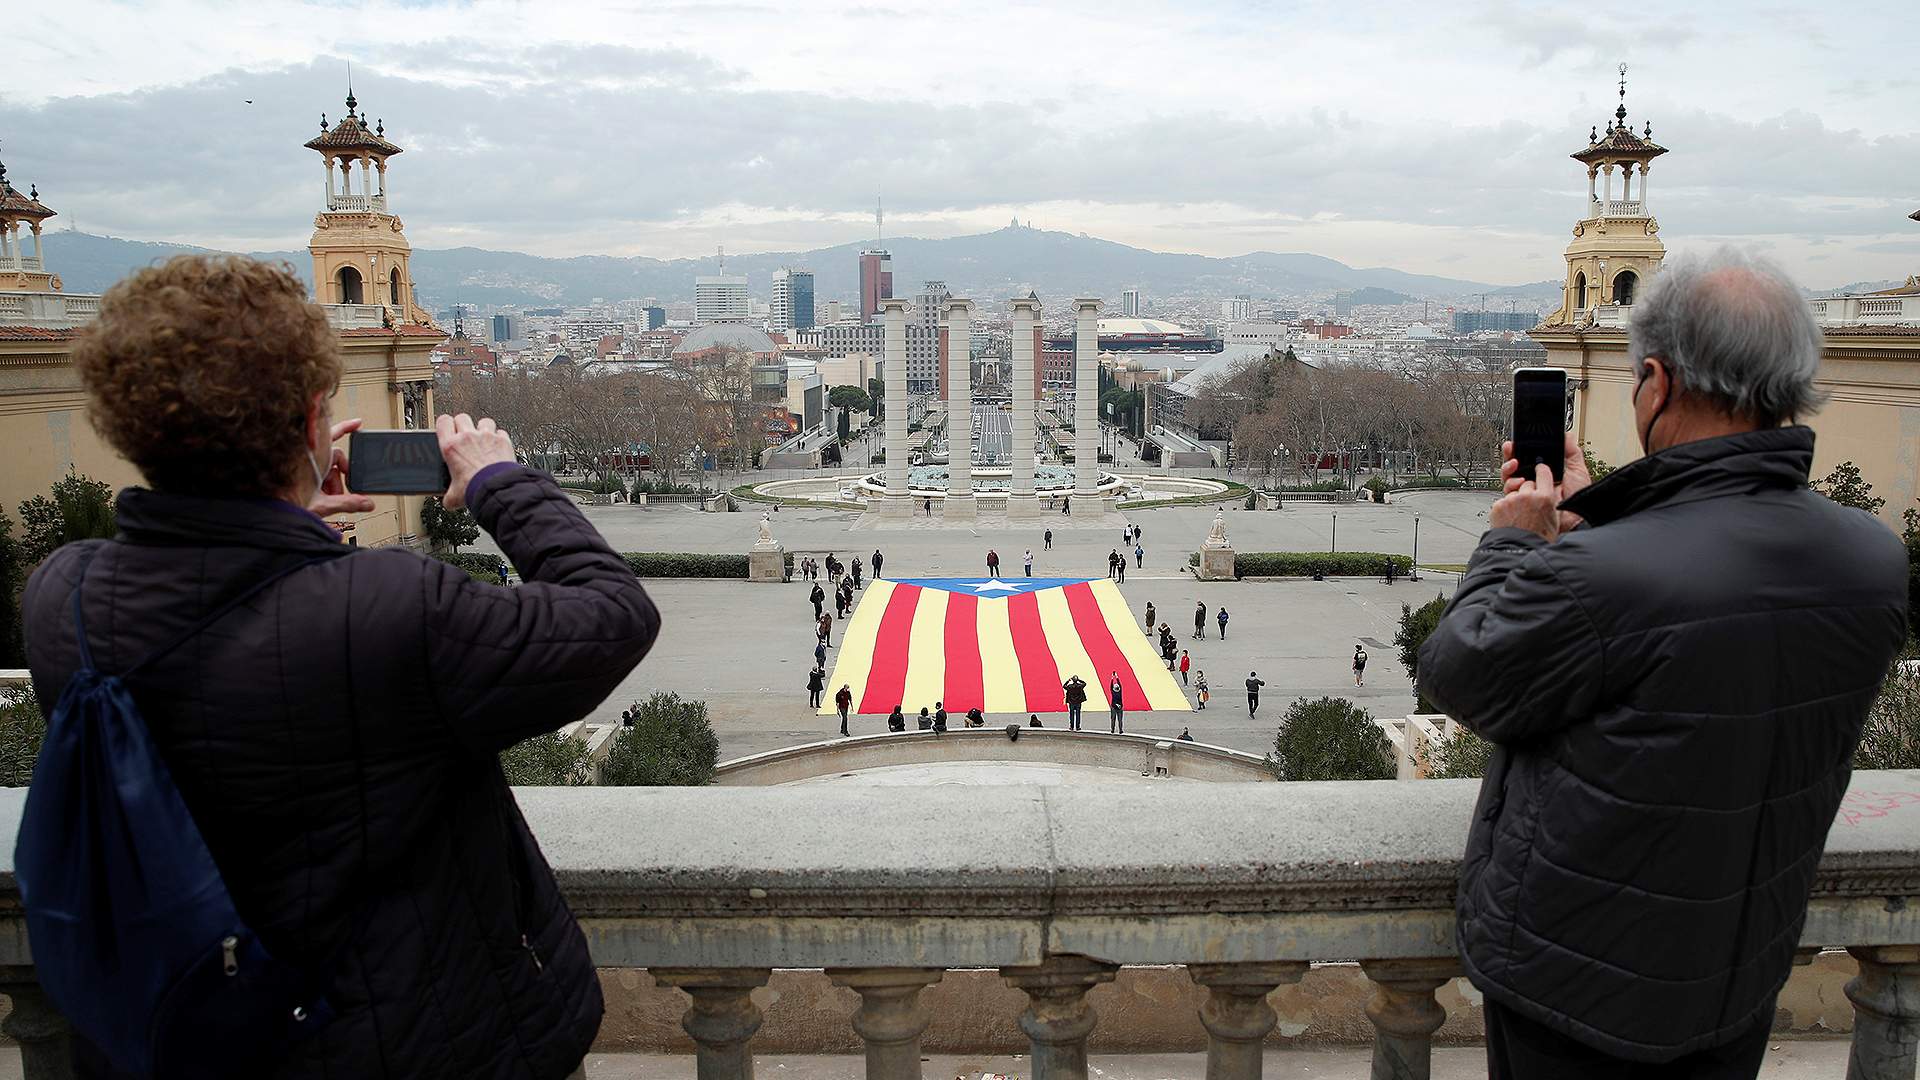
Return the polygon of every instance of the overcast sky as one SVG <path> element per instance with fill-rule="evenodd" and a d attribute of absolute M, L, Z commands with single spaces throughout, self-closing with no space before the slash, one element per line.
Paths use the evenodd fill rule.
<path fill-rule="evenodd" d="M 349 61 L 360 102 L 407 151 L 390 166 L 390 194 L 414 244 L 667 257 L 810 248 L 872 237 L 874 198 L 885 197 L 887 233 L 937 237 L 995 229 L 1012 218 L 1160 250 L 1232 255 L 1258 250 L 1314 252 L 1349 262 L 1509 283 L 1561 276 L 1561 252 L 1584 199 L 1584 170 L 1568 158 L 1614 110 L 1616 64 L 1629 63 L 1629 117 L 1673 151 L 1654 165 L 1650 201 L 1671 249 L 1729 241 L 1765 248 L 1813 287 L 1920 272 L 1920 95 L 1920 25 L 1911 0 L 1840 5 L 1473 3 L 968 2 L 903 7 L 818 0 L 802 3 L 319 3 L 62 2 L 9 4 L 6 76 L 0 80 L 0 156 L 16 186 L 38 183 L 44 200 L 85 231 L 247 249 L 304 247 L 323 189 L 318 156 L 299 145 L 343 112 Z"/>

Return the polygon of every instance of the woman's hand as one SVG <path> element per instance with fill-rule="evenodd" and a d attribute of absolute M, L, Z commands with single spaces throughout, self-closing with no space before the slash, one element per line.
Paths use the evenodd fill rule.
<path fill-rule="evenodd" d="M 454 416 L 440 415 L 435 424 L 441 451 L 450 475 L 450 485 L 443 499 L 444 505 L 454 510 L 464 506 L 467 488 L 473 477 L 491 464 L 517 462 L 510 438 L 505 432 L 498 430 L 493 420 L 485 417 L 475 422 L 467 413 Z"/>
<path fill-rule="evenodd" d="M 346 487 L 349 461 L 345 450 L 335 446 L 330 449 L 330 458 L 320 485 L 308 505 L 309 511 L 323 518 L 336 514 L 371 512 L 374 508 L 372 497 L 349 492 Z M 363 421 L 359 417 L 332 424 L 330 431 L 330 443 L 335 443 L 362 427 Z"/>

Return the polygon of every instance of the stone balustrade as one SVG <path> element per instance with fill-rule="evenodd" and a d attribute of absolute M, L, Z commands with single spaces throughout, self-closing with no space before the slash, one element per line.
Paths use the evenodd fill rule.
<path fill-rule="evenodd" d="M 1276 1022 L 1267 994 L 1304 977 L 1312 961 L 1354 960 L 1373 984 L 1374 1078 L 1427 1078 L 1432 1035 L 1445 1018 L 1434 991 L 1461 971 L 1453 947 L 1452 891 L 1477 786 L 1473 781 L 986 787 L 806 786 L 686 789 L 521 789 L 519 798 L 603 968 L 642 968 L 690 998 L 682 1024 L 695 1043 L 701 1080 L 751 1078 L 753 1038 L 764 1017 L 752 994 L 777 969 L 816 969 L 860 998 L 848 1022 L 865 1044 L 868 1078 L 920 1077 L 921 992 L 953 969 L 993 969 L 1027 1000 L 1017 1023 L 1030 1041 L 1034 1080 L 1086 1077 L 1088 1037 L 1101 1022 L 1087 995 L 1127 965 L 1183 965 L 1208 995 L 1197 1012 L 1208 1038 L 1206 1075 L 1213 1080 L 1259 1077 L 1262 1041 Z M 1806 949 L 1847 946 L 1860 970 L 1846 991 L 1856 1010 L 1849 1080 L 1912 1080 L 1920 1027 L 1920 772 L 1859 772 L 1822 857 L 1802 942 Z M 10 864 L 0 869 L 0 988 L 14 1003 L 4 1029 L 21 1043 L 27 1080 L 61 1080 L 72 1075 L 66 1028 L 36 988 Z M 0 829 L 16 830 L 24 791 L 0 791 Z"/>

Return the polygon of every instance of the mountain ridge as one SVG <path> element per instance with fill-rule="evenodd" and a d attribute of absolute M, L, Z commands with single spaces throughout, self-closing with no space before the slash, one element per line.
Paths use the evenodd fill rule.
<path fill-rule="evenodd" d="M 1243 295 L 1259 300 L 1317 300 L 1340 291 L 1376 288 L 1448 304 L 1488 294 L 1547 306 L 1559 300 L 1560 284 L 1550 281 L 1501 286 L 1380 266 L 1357 268 L 1314 253 L 1259 251 L 1228 257 L 1155 251 L 1084 235 L 1010 225 L 990 232 L 938 239 L 902 237 L 886 241 L 893 260 L 896 295 L 913 295 L 925 280 L 944 280 L 955 294 L 992 298 L 1037 292 L 1046 297 L 1102 296 L 1113 300 L 1125 289 L 1141 288 L 1150 304 L 1171 299 L 1191 301 Z M 652 297 L 667 302 L 691 299 L 693 276 L 717 271 L 713 258 L 656 259 L 644 256 L 581 255 L 557 258 L 462 245 L 454 248 L 415 248 L 411 264 L 420 299 L 436 309 L 454 303 L 545 306 Z M 137 241 L 74 231 L 47 234 L 47 263 L 72 292 L 99 292 L 139 267 L 176 253 L 217 250 L 189 245 Z M 810 250 L 728 255 L 727 272 L 746 276 L 753 296 L 770 295 L 772 274 L 783 266 L 804 266 L 815 271 L 817 301 L 857 296 L 857 255 L 871 244 L 859 241 Z M 289 262 L 304 281 L 311 272 L 306 251 L 249 251 L 252 257 Z"/>

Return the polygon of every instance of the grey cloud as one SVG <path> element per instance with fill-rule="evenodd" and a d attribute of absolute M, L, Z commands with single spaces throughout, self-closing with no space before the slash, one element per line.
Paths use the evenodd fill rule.
<path fill-rule="evenodd" d="M 1178 207 L 1225 204 L 1246 210 L 1221 216 L 1226 227 L 1276 229 L 1321 216 L 1564 235 L 1584 203 L 1584 169 L 1565 155 L 1585 144 L 1585 123 L 1563 130 L 1522 123 L 1410 125 L 1318 109 L 1276 124 L 1225 112 L 1143 117 L 1087 129 L 1064 127 L 1027 102 L 945 106 L 891 96 L 869 99 L 736 87 L 730 72 L 692 53 L 595 45 L 506 50 L 476 61 L 478 46 L 454 39 L 382 53 L 385 70 L 356 64 L 356 90 L 407 153 L 391 166 L 395 207 L 411 222 L 486 238 L 488 246 L 532 246 L 548 236 L 602 237 L 600 251 L 637 248 L 718 207 L 737 204 L 791 215 L 796 233 L 822 231 L 817 214 L 866 209 L 878 191 L 903 216 L 1059 201 Z M 318 159 L 299 145 L 342 110 L 342 62 L 330 59 L 268 72 L 230 71 L 185 85 L 125 94 L 55 99 L 35 108 L 0 99 L 7 165 L 16 181 L 37 181 L 50 204 L 79 213 L 88 226 L 143 238 L 298 237 L 319 201 Z M 1879 206 L 1920 174 L 1920 136 L 1869 138 L 1800 113 L 1752 121 L 1697 112 L 1657 118 L 1655 137 L 1675 148 L 1653 168 L 1653 203 L 1667 229 L 1687 234 L 1883 236 L 1894 228 Z M 434 73 L 457 70 L 489 76 L 480 86 L 450 86 Z"/>

